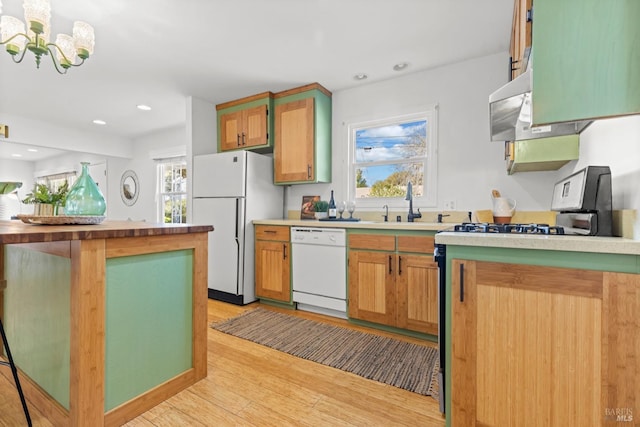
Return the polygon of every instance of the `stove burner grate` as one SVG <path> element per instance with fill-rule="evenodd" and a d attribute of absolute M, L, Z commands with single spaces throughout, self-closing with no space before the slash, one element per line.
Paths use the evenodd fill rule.
<path fill-rule="evenodd" d="M 563 226 L 551 226 L 547 224 L 507 224 L 485 223 L 463 223 L 455 225 L 453 231 L 458 232 L 481 233 L 501 233 L 524 234 L 560 235 L 565 234 Z"/>

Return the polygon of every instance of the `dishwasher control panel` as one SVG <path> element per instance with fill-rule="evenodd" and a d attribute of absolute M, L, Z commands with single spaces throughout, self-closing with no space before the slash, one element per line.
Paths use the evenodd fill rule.
<path fill-rule="evenodd" d="M 343 229 L 321 228 L 302 227 L 291 227 L 291 242 L 299 244 L 338 246 L 346 246 L 346 231 Z"/>

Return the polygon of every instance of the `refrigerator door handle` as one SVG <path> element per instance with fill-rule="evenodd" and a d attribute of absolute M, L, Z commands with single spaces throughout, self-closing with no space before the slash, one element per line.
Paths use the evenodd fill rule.
<path fill-rule="evenodd" d="M 236 242 L 238 242 L 239 236 L 239 225 L 238 223 L 240 219 L 239 214 L 239 199 L 236 198 L 235 203 L 235 219 L 236 217 L 235 226 L 235 238 Z"/>
<path fill-rule="evenodd" d="M 240 278 L 241 277 L 240 272 L 241 265 L 240 262 L 240 252 L 239 229 L 239 223 L 240 219 L 239 204 L 240 200 L 236 197 L 235 204 L 235 237 L 237 256 L 236 255 L 237 264 L 236 268 L 237 272 L 236 277 L 236 294 L 240 294 L 241 287 Z"/>

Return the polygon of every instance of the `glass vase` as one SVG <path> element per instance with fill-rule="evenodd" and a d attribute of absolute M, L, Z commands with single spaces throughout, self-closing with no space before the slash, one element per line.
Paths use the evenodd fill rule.
<path fill-rule="evenodd" d="M 99 216 L 104 215 L 106 208 L 106 203 L 104 197 L 99 188 L 88 172 L 88 162 L 82 162 L 82 170 L 81 174 L 67 194 L 66 201 L 64 208 L 65 215 L 94 215 Z"/>

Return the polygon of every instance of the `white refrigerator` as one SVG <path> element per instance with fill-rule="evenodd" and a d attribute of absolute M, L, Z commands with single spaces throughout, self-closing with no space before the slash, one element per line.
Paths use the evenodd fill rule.
<path fill-rule="evenodd" d="M 260 219 L 281 219 L 283 215 L 283 188 L 273 184 L 273 158 L 248 151 L 235 151 L 207 155 L 193 156 L 193 184 L 192 223 L 197 224 L 212 224 L 215 230 L 209 233 L 208 260 L 208 292 L 210 298 L 242 305 L 255 301 L 254 256 L 254 227 L 252 221 Z"/>

